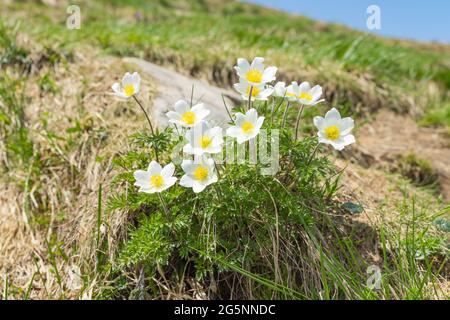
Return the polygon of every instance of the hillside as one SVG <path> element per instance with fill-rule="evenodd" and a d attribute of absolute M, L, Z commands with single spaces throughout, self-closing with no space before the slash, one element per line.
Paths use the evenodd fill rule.
<path fill-rule="evenodd" d="M 254 5 L 231 1 L 206 0 L 102 1 L 80 1 L 82 22 L 79 30 L 66 29 L 66 1 L 4 1 L 0 11 L 0 187 L 0 285 L 3 298 L 198 298 L 411 299 L 440 299 L 449 297 L 450 153 L 450 46 L 388 39 Z M 221 108 L 222 98 L 200 94 L 200 90 L 226 94 L 227 104 L 237 106 L 240 98 L 231 89 L 238 80 L 233 68 L 238 57 L 252 58 L 261 56 L 271 65 L 278 66 L 277 81 L 305 81 L 322 85 L 326 103 L 305 110 L 301 135 L 307 142 L 292 147 L 311 152 L 308 138 L 316 133 L 311 119 L 337 105 L 342 113 L 356 118 L 356 144 L 342 153 L 320 150 L 323 160 L 307 174 L 333 173 L 330 179 L 306 182 L 285 194 L 278 184 L 261 178 L 264 186 L 271 188 L 266 196 L 239 198 L 249 216 L 234 218 L 248 223 L 241 228 L 224 225 L 254 246 L 249 254 L 233 239 L 224 239 L 221 252 L 182 251 L 183 244 L 193 239 L 181 237 L 174 244 L 163 236 L 159 244 L 150 237 L 157 222 L 149 220 L 157 210 L 151 199 L 136 198 L 126 177 L 132 166 L 145 160 L 131 137 L 146 127 L 146 120 L 132 104 L 113 100 L 111 86 L 127 71 L 139 71 L 142 77 L 142 98 L 155 122 L 160 125 L 163 113 L 179 98 L 189 99 L 192 83 L 199 83 L 195 99 L 205 99 L 214 110 Z M 365 285 L 367 265 L 376 265 L 385 271 L 381 290 L 369 290 Z M 262 193 L 248 175 L 235 173 L 248 196 Z M 203 212 L 232 212 L 212 195 L 204 195 L 217 206 Z M 186 209 L 180 209 L 180 231 L 190 218 Z M 278 209 L 287 229 L 272 231 L 271 226 L 278 225 Z M 273 207 L 255 212 L 258 200 Z M 287 113 L 288 124 L 294 125 L 296 112 Z M 164 257 L 167 248 L 178 248 Z M 232 187 L 226 202 L 232 203 Z M 222 108 L 216 115 L 227 117 Z"/>

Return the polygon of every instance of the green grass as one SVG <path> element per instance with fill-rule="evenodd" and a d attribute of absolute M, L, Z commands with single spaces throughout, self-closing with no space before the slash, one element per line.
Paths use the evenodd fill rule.
<path fill-rule="evenodd" d="M 185 282 L 193 279 L 201 285 L 209 298 L 270 299 L 429 299 L 440 290 L 436 279 L 446 264 L 448 251 L 441 235 L 434 233 L 432 221 L 448 212 L 447 208 L 430 217 L 430 209 L 425 202 L 418 205 L 414 198 L 398 205 L 397 213 L 401 218 L 401 225 L 384 222 L 379 231 L 365 223 L 345 225 L 347 210 L 343 211 L 335 200 L 339 195 L 339 173 L 335 171 L 326 154 L 310 160 L 317 138 L 305 138 L 299 141 L 293 140 L 293 127 L 282 129 L 280 145 L 280 171 L 274 176 L 261 175 L 259 166 L 244 164 L 220 166 L 220 180 L 200 194 L 195 194 L 189 189 L 175 186 L 161 194 L 168 208 L 166 213 L 157 195 L 138 193 L 136 189 L 124 188 L 134 182 L 133 171 L 147 167 L 150 158 L 155 157 L 152 137 L 145 138 L 142 134 L 133 136 L 135 147 L 114 160 L 120 172 L 113 183 L 114 193 L 110 196 L 107 206 L 109 214 L 125 210 L 135 218 L 130 225 L 130 236 L 120 249 L 118 260 L 105 267 L 111 275 L 114 285 L 101 292 L 101 298 L 165 297 L 184 290 Z M 371 261 L 359 246 L 368 244 L 379 239 L 383 264 Z M 146 282 L 140 288 L 124 279 L 124 274 L 133 273 L 135 269 L 144 271 Z M 368 268 L 375 265 L 382 271 L 379 285 L 375 288 L 368 287 Z M 158 138 L 161 161 L 166 164 L 173 145 Z M 262 103 L 256 105 L 260 113 L 270 119 L 270 110 Z M 279 108 L 273 127 L 280 128 L 284 108 Z M 181 169 L 177 168 L 176 175 L 182 176 Z"/>
<path fill-rule="evenodd" d="M 36 5 L 29 5 L 30 12 L 35 12 L 27 22 L 36 26 L 28 32 L 41 42 L 53 47 L 56 42 L 59 49 L 75 50 L 79 46 L 86 43 L 103 49 L 105 53 L 123 56 L 142 56 L 158 63 L 171 64 L 194 75 L 205 74 L 212 80 L 227 86 L 232 84 L 233 72 L 231 67 L 238 56 L 251 57 L 257 55 L 267 57 L 271 63 L 284 66 L 280 71 L 285 77 L 289 74 L 289 80 L 304 80 L 303 77 L 322 84 L 332 103 L 345 104 L 350 100 L 355 112 L 366 111 L 383 106 L 407 112 L 412 106 L 418 105 L 424 110 L 428 110 L 424 124 L 446 125 L 449 111 L 446 93 L 450 88 L 450 50 L 436 51 L 426 47 L 387 40 L 368 34 L 358 32 L 333 24 L 321 25 L 309 19 L 242 3 L 211 1 L 174 2 L 156 1 L 132 1 L 118 2 L 105 0 L 96 2 L 81 2 L 82 20 L 81 30 L 67 30 L 63 18 L 55 9 Z M 434 82 L 440 90 L 434 102 L 425 98 L 428 82 Z M 373 87 L 361 85 L 360 78 L 369 78 Z M 20 5 L 13 5 L 11 11 L 19 10 Z M 106 17 L 101 13 L 105 10 L 110 11 Z M 134 16 L 139 11 L 140 19 Z"/>
<path fill-rule="evenodd" d="M 133 188 L 126 187 L 133 183 L 132 171 L 146 167 L 156 144 L 167 162 L 171 145 L 166 131 L 156 137 L 138 132 L 130 138 L 131 150 L 118 150 L 114 162 L 118 175 L 107 188 L 109 193 L 106 200 L 101 184 L 98 190 L 98 202 L 92 234 L 95 259 L 83 263 L 83 287 L 79 296 L 94 283 L 94 298 L 115 298 L 162 297 L 186 291 L 193 280 L 208 297 L 221 298 L 340 299 L 428 299 L 440 296 L 438 281 L 447 276 L 448 245 L 445 241 L 448 207 L 436 212 L 436 206 L 405 191 L 404 200 L 395 207 L 380 205 L 379 211 L 399 219 L 386 219 L 378 228 L 365 223 L 348 222 L 350 213 L 340 203 L 339 174 L 324 154 L 308 161 L 315 144 L 315 137 L 293 142 L 290 126 L 282 134 L 281 145 L 282 167 L 277 176 L 262 176 L 258 168 L 246 164 L 222 168 L 222 180 L 197 196 L 182 187 L 174 187 L 164 194 L 170 213 L 164 213 L 157 196 L 140 194 Z M 385 40 L 332 25 L 319 25 L 314 21 L 249 5 L 229 2 L 193 1 L 188 5 L 183 1 L 110 1 L 104 14 L 104 2 L 82 2 L 82 30 L 66 30 L 60 9 L 29 3 L 27 24 L 13 24 L 8 16 L 2 16 L 6 23 L 0 25 L 0 65 L 6 70 L 15 72 L 0 75 L 0 100 L 8 108 L 0 109 L 1 136 L 10 162 L 2 166 L 2 173 L 21 187 L 25 195 L 24 212 L 29 215 L 33 230 L 45 230 L 49 225 L 51 208 L 47 198 L 45 179 L 57 166 L 71 173 L 68 187 L 74 192 L 80 189 L 81 173 L 67 160 L 70 152 L 82 147 L 80 141 L 84 134 L 90 135 L 85 144 L 100 144 L 101 139 L 90 131 L 93 124 L 84 124 L 81 113 L 70 120 L 74 125 L 65 132 L 55 132 L 47 121 L 47 114 L 40 115 L 38 134 L 25 117 L 27 74 L 33 65 L 30 48 L 20 45 L 15 36 L 26 33 L 43 46 L 43 60 L 48 66 L 61 65 L 72 59 L 80 48 L 99 49 L 102 55 L 143 56 L 158 63 L 167 64 L 193 75 L 205 75 L 220 85 L 227 86 L 234 82 L 232 67 L 237 57 L 265 56 L 271 64 L 279 65 L 282 77 L 311 79 L 324 85 L 332 101 L 343 105 L 341 111 L 347 115 L 362 114 L 375 108 L 372 103 L 403 110 L 409 106 L 407 98 L 421 98 L 430 82 L 437 86 L 437 95 L 420 103 L 426 112 L 425 125 L 448 125 L 449 107 L 445 95 L 449 88 L 448 54 L 425 47 Z M 47 292 L 49 297 L 65 298 L 65 288 L 57 261 L 69 261 L 57 235 L 47 241 L 46 257 L 57 284 L 57 292 Z M 115 212 L 128 212 L 127 236 L 113 248 L 101 229 Z M 44 280 L 38 265 L 37 270 L 25 287 L 14 286 L 14 279 L 4 278 L 2 298 L 30 297 L 34 282 Z M 46 70 L 38 79 L 39 90 L 45 95 L 60 95 L 60 90 L 51 70 Z M 433 172 L 420 159 L 410 158 L 404 163 L 405 174 L 419 170 L 427 183 Z M 367 288 L 368 268 L 374 264 L 381 268 L 382 279 L 379 290 Z M 326 107 L 306 111 L 301 128 L 308 133 L 312 127 L 310 119 Z M 31 188 L 39 207 L 31 212 L 29 202 Z M 23 3 L 8 5 L 11 13 L 23 12 Z M 382 257 L 379 261 L 371 261 L 365 246 Z M 142 269 L 146 277 L 136 286 L 133 280 Z M 296 113 L 293 107 L 287 121 L 292 123 Z M 133 16 L 138 9 L 143 16 L 139 22 Z M 260 113 L 269 113 L 265 105 L 258 105 Z M 369 79 L 368 84 L 360 84 L 361 76 Z M 78 255 L 81 248 L 72 248 L 72 255 Z M 283 107 L 275 118 L 278 125 Z M 57 198 L 61 200 L 64 189 L 60 189 Z"/>

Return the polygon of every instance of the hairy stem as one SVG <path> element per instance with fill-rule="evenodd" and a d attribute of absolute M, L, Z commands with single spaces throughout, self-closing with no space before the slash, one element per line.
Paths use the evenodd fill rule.
<path fill-rule="evenodd" d="M 304 109 L 304 105 L 301 105 L 301 106 L 297 115 L 295 130 L 294 140 L 295 139 L 297 139 L 298 135 L 299 125 L 302 114 Z"/>
<path fill-rule="evenodd" d="M 136 102 L 140 107 L 144 114 L 147 120 L 150 127 L 151 132 L 154 137 L 155 134 L 154 129 L 151 121 L 148 114 L 147 113 L 145 109 L 139 100 L 134 94 L 133 97 Z M 154 146 L 155 150 L 156 160 L 159 161 L 158 150 L 157 146 Z"/>
<path fill-rule="evenodd" d="M 290 105 L 290 101 L 288 101 L 286 105 L 286 107 L 284 111 L 282 123 L 282 128 L 284 128 L 286 121 L 288 110 Z"/>

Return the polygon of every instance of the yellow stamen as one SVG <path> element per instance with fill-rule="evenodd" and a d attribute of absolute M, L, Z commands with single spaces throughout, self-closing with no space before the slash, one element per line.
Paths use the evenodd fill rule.
<path fill-rule="evenodd" d="M 253 130 L 254 126 L 251 122 L 247 121 L 245 121 L 242 125 L 242 129 L 244 133 L 248 133 Z"/>
<path fill-rule="evenodd" d="M 200 139 L 200 146 L 204 149 L 208 147 L 212 142 L 212 138 L 207 136 L 202 136 Z"/>
<path fill-rule="evenodd" d="M 295 94 L 291 92 L 286 92 L 285 96 L 288 97 L 295 97 Z"/>
<path fill-rule="evenodd" d="M 252 97 L 255 97 L 259 95 L 260 91 L 260 89 L 256 87 L 248 86 L 246 94 L 247 94 L 247 97 L 250 93 L 250 89 L 251 91 Z"/>
<path fill-rule="evenodd" d="M 258 70 L 249 70 L 246 74 L 246 79 L 250 82 L 257 83 L 261 83 L 262 81 L 262 73 Z"/>
<path fill-rule="evenodd" d="M 198 180 L 203 181 L 207 179 L 208 175 L 208 168 L 204 166 L 200 166 L 196 168 L 194 172 L 194 177 Z"/>
<path fill-rule="evenodd" d="M 158 174 L 150 177 L 150 179 L 151 185 L 152 185 L 157 188 L 161 187 L 164 183 L 164 180 L 162 176 Z"/>
<path fill-rule="evenodd" d="M 301 99 L 307 100 L 310 101 L 314 98 L 309 94 L 310 93 L 303 92 L 299 95 L 300 100 Z"/>
<path fill-rule="evenodd" d="M 336 140 L 339 138 L 340 134 L 340 129 L 335 125 L 334 125 L 327 127 L 325 130 L 325 134 L 327 138 L 327 139 L 332 140 Z"/>
<path fill-rule="evenodd" d="M 190 125 L 194 124 L 195 120 L 196 120 L 196 116 L 194 112 L 188 111 L 189 112 L 185 112 L 182 116 L 182 120 L 187 124 Z"/>
<path fill-rule="evenodd" d="M 124 90 L 125 95 L 128 97 L 132 96 L 135 92 L 134 86 L 130 84 L 125 86 L 124 86 L 123 90 Z"/>

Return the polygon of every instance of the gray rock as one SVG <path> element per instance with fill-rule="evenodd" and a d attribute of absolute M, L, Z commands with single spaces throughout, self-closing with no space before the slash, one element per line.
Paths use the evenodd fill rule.
<path fill-rule="evenodd" d="M 156 99 L 155 99 L 151 110 L 149 110 L 151 116 L 157 123 L 161 127 L 165 127 L 168 123 L 164 113 L 172 109 L 176 101 L 183 99 L 189 102 L 191 98 L 192 85 L 194 85 L 194 95 L 193 102 L 196 103 L 202 102 L 211 112 L 208 119 L 215 124 L 225 127 L 230 120 L 223 103 L 221 95 L 223 94 L 230 113 L 232 107 L 242 102 L 239 94 L 232 91 L 214 86 L 199 80 L 185 76 L 177 72 L 154 64 L 139 58 L 125 58 L 125 62 L 135 64 L 144 72 L 148 74 L 157 81 L 158 91 Z"/>

